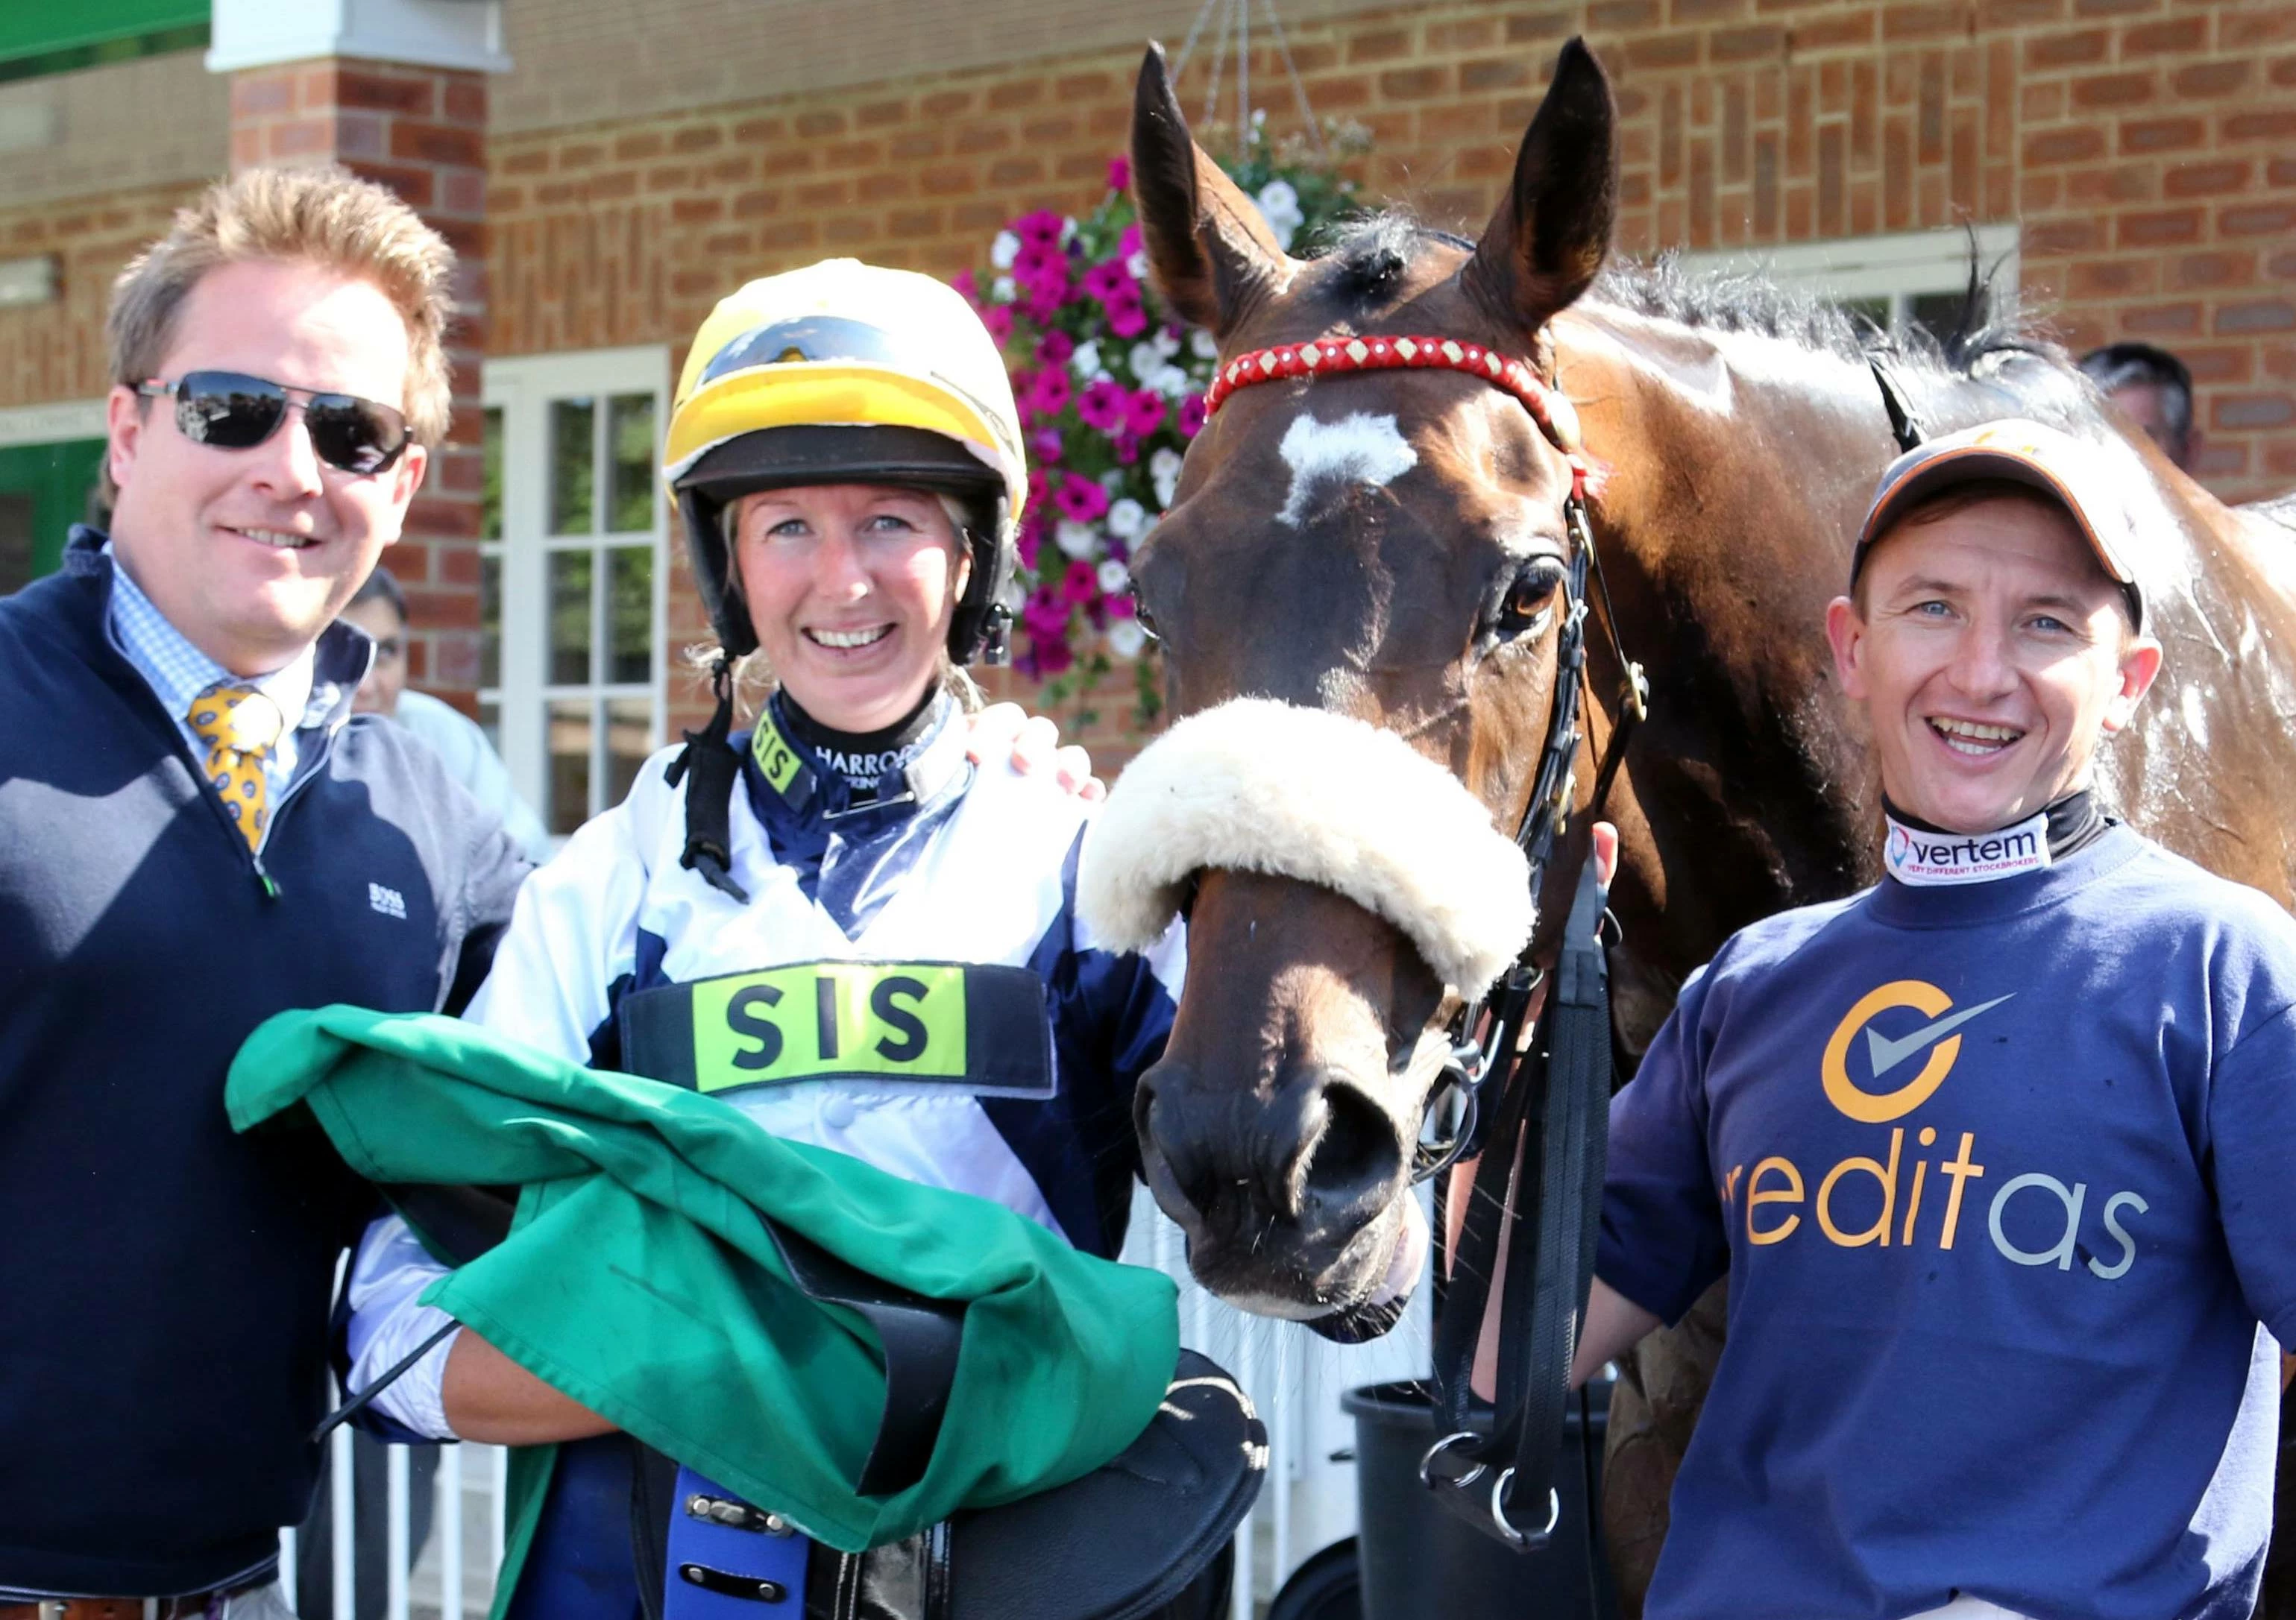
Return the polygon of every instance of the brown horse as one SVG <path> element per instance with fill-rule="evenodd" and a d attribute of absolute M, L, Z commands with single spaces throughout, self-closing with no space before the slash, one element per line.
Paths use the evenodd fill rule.
<path fill-rule="evenodd" d="M 1960 334 L 1940 348 L 1887 337 L 1750 282 L 1693 282 L 1665 270 L 1604 269 L 1615 197 L 1614 113 L 1603 74 L 1573 41 L 1523 141 L 1510 191 L 1477 244 L 1378 217 L 1313 261 L 1287 258 L 1246 200 L 1194 145 L 1153 50 L 1136 90 L 1132 169 L 1153 275 L 1176 309 L 1218 335 L 1223 358 L 1334 334 L 1437 334 L 1521 356 L 1577 403 L 1587 448 L 1607 469 L 1592 514 L 1622 643 L 1652 676 L 1650 718 L 1635 734 L 1607 812 L 1622 833 L 1612 969 L 1617 1043 L 1629 1060 L 1647 1046 L 1683 978 L 1734 930 L 1774 911 L 1848 894 L 1877 875 L 1878 790 L 1859 722 L 1836 690 L 1822 614 L 1845 581 L 1850 534 L 1895 444 L 1886 395 L 1930 431 L 2013 413 L 2106 440 L 2119 430 L 2057 351 L 1997 331 Z M 1259 386 L 1235 394 L 1191 447 L 1175 503 L 1134 562 L 1144 619 L 1160 638 L 1176 717 L 1246 694 L 1342 714 L 1397 734 L 1451 773 L 1506 831 L 1518 824 L 1551 700 L 1570 473 L 1561 451 L 1508 394 L 1457 372 L 1394 370 Z M 1399 1214 L 1455 997 L 1391 918 L 1298 878 L 1212 868 L 1194 879 L 1186 986 L 1167 1057 L 1141 1081 L 1136 1109 L 1147 1177 L 1206 1285 L 1255 1309 L 1341 1323 L 1368 1319 L 1413 1231 Z M 2129 821 L 2169 847 L 2290 904 L 2296 885 L 2296 534 L 2220 506 L 2136 437 L 2121 456 L 2149 549 L 2140 563 L 2168 667 L 2140 721 L 2105 751 L 2100 785 Z M 1621 1585 L 1632 1599 L 1654 1559 L 1672 1474 L 1718 1344 L 1720 1312 L 1710 1297 L 1682 1328 L 1647 1340 L 1615 1402 L 1606 1508 Z M 1622 679 L 1600 635 L 1590 637 L 1591 744 L 1578 757 L 1582 805 Z M 1582 824 L 1566 840 L 1547 891 L 1562 896 L 1586 847 Z"/>

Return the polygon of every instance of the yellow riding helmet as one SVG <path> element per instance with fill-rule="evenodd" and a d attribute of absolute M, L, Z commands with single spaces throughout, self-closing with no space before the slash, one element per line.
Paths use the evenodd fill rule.
<path fill-rule="evenodd" d="M 972 571 L 950 626 L 949 653 L 962 664 L 987 649 L 992 662 L 1001 656 L 1005 610 L 1001 600 L 1016 566 L 1015 530 L 1028 489 L 1019 420 L 1001 353 L 975 313 L 955 290 L 922 274 L 835 259 L 748 283 L 718 303 L 694 338 L 674 397 L 664 456 L 664 478 L 681 511 L 703 601 L 726 650 L 738 657 L 757 644 L 744 610 L 729 595 L 730 548 L 724 514 L 730 501 L 756 489 L 827 483 L 892 483 L 952 495 L 967 514 Z"/>

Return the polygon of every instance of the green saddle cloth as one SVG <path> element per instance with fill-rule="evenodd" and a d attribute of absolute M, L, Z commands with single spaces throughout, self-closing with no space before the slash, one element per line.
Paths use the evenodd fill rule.
<path fill-rule="evenodd" d="M 1039 1225 L 989 1200 L 913 1183 L 840 1153 L 777 1140 L 722 1100 L 644 1079 L 581 1067 L 441 1016 L 383 1014 L 337 1006 L 277 1015 L 258 1028 L 233 1063 L 226 1098 L 234 1129 L 316 1122 L 353 1170 L 373 1182 L 521 1186 L 511 1236 L 423 1294 L 537 1376 L 649 1444 L 848 1552 L 900 1540 L 963 1509 L 991 1507 L 1066 1483 L 1107 1462 L 1143 1431 L 1165 1395 L 1178 1352 L 1175 1287 L 1163 1274 L 1083 1255 Z M 763 1223 L 766 1216 L 866 1272 L 965 1308 L 955 1382 L 928 1469 L 913 1487 L 877 1499 L 855 1491 L 882 1412 L 884 1380 L 876 1341 L 853 1312 L 816 1303 L 788 1280 Z M 529 1525 L 548 1467 L 537 1457 L 520 1472 Z"/>

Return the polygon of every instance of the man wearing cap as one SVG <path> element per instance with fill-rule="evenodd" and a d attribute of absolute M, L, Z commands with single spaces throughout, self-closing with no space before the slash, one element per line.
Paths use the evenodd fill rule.
<path fill-rule="evenodd" d="M 2285 1191 L 2296 1150 L 2296 923 L 2267 898 L 2178 859 L 2105 814 L 2090 790 L 2098 744 L 2128 724 L 2160 668 L 2113 467 L 2087 446 L 2037 423 L 2005 421 L 1939 438 L 1901 457 L 1884 475 L 1826 626 L 1844 690 L 1867 717 L 1886 809 L 1883 881 L 1857 896 L 1772 917 L 1734 936 L 1688 984 L 1635 1079 L 1615 1098 L 1597 1275 L 1575 1371 L 1582 1378 L 1728 1276 L 1729 1338 L 1673 1493 L 1671 1523 L 1644 1610 L 1654 1620 L 1761 1614 L 1766 1619 L 2246 1616 L 2256 1599 L 2270 1522 L 2282 1340 L 2296 1334 L 2296 1231 Z"/>

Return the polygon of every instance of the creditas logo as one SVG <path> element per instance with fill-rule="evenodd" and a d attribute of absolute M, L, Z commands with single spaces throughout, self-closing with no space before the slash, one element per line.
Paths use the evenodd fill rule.
<path fill-rule="evenodd" d="M 1741 1203 L 1748 1241 L 1760 1248 L 1785 1242 L 1803 1226 L 1805 1208 L 1827 1242 L 1843 1248 L 1935 1245 L 1941 1251 L 1954 1248 L 1969 1182 L 1987 1177 L 1987 1166 L 1975 1158 L 1975 1133 L 1960 1132 L 1957 1153 L 1935 1164 L 1939 1180 L 1951 1183 L 1932 1222 L 1923 1206 L 1931 1164 L 1917 1151 L 1938 1144 L 1939 1130 L 1931 1124 L 1913 1125 L 1916 1154 L 1906 1163 L 1907 1125 L 1895 1124 L 1932 1101 L 1960 1059 L 1964 1028 L 2015 999 L 2008 994 L 1957 1008 L 1944 991 L 1922 980 L 1904 979 L 1883 985 L 1854 1002 L 1825 1043 L 1819 1066 L 1824 1095 L 1838 1113 L 1864 1125 L 1891 1125 L 1885 1157 L 1848 1156 L 1824 1172 L 1812 1198 L 1798 1165 L 1783 1154 L 1730 1168 L 1720 1192 L 1726 1213 Z M 2088 1186 L 2031 1172 L 2002 1182 L 1987 1211 L 1988 1235 L 2001 1256 L 2019 1264 L 2070 1270 L 2077 1256 L 2097 1277 L 2110 1280 L 2127 1273 L 2137 1249 L 2120 1217 L 2123 1210 L 2145 1213 L 2147 1202 L 2135 1191 L 2119 1191 L 2104 1201 L 2100 1216 L 2103 1235 L 2120 1246 L 2119 1258 L 2106 1264 L 2082 1235 Z M 2062 1227 L 2033 1207 L 2030 1194 L 2052 1194 L 2062 1208 Z M 2045 1248 L 2026 1248 L 2019 1241 L 2050 1233 L 2057 1234 Z M 1842 1222 L 1862 1220 L 1871 1211 L 1871 1223 L 1851 1228 Z"/>

